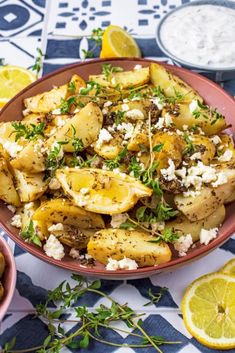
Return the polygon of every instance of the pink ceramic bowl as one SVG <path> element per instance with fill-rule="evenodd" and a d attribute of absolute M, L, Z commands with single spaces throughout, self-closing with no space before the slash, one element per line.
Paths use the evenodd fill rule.
<path fill-rule="evenodd" d="M 5 239 L 0 235 L 0 252 L 2 252 L 5 258 L 6 264 L 6 268 L 4 272 L 3 276 L 1 280 L 5 291 L 4 294 L 3 300 L 0 301 L 0 323 L 5 315 L 10 304 L 14 293 L 16 282 L 16 269 L 14 257 L 10 248 Z"/>

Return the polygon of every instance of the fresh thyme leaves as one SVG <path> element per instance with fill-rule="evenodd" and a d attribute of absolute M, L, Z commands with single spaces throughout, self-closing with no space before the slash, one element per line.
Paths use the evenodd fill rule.
<path fill-rule="evenodd" d="M 71 143 L 74 149 L 74 152 L 75 154 L 83 150 L 84 148 L 84 146 L 82 140 L 80 138 L 76 138 L 76 130 L 74 126 L 72 124 L 71 126 L 73 134 L 71 141 Z"/>
<path fill-rule="evenodd" d="M 42 244 L 40 240 L 35 231 L 33 222 L 34 221 L 30 220 L 29 224 L 26 228 L 22 230 L 20 234 L 23 239 L 31 243 L 33 243 L 41 247 L 42 245 Z"/>
<path fill-rule="evenodd" d="M 115 73 L 123 71 L 123 68 L 119 67 L 112 66 L 111 64 L 102 64 L 102 73 L 105 77 L 106 80 L 110 81 L 112 77 L 112 74 Z"/>
<path fill-rule="evenodd" d="M 70 107 L 74 104 L 76 104 L 76 97 L 72 96 L 74 97 L 71 97 L 66 100 L 62 99 L 59 108 L 62 114 L 68 114 L 70 110 Z"/>
<path fill-rule="evenodd" d="M 94 88 L 96 90 L 95 95 L 97 95 L 101 92 L 102 88 L 99 84 L 93 81 L 89 81 L 88 80 L 87 85 L 85 88 L 81 88 L 79 92 L 80 95 L 84 96 L 88 95 Z"/>
<path fill-rule="evenodd" d="M 183 100 L 185 96 L 186 95 L 184 95 L 178 91 L 174 89 L 174 91 L 175 95 L 170 97 L 168 97 L 166 98 L 167 102 L 167 103 L 171 104 L 175 104 L 179 102 L 183 101 Z"/>
<path fill-rule="evenodd" d="M 36 49 L 38 54 L 35 58 L 35 62 L 32 68 L 32 70 L 36 72 L 36 76 L 38 77 L 40 72 L 42 68 L 43 60 L 43 56 L 44 56 L 40 48 L 38 48 Z"/>
<path fill-rule="evenodd" d="M 125 112 L 120 110 L 116 110 L 118 111 L 115 111 L 115 115 L 114 122 L 117 127 L 121 122 L 122 122 L 124 118 Z"/>
<path fill-rule="evenodd" d="M 153 88 L 152 89 L 152 95 L 159 98 L 160 102 L 161 103 L 165 103 L 166 99 L 166 97 L 163 90 L 160 86 L 158 86 Z"/>
<path fill-rule="evenodd" d="M 173 210 L 171 207 L 162 200 L 158 204 L 156 208 L 151 208 L 147 206 L 142 206 L 137 209 L 136 213 L 136 217 L 139 222 L 151 224 L 154 223 L 168 220 L 178 214 L 178 211 Z"/>
<path fill-rule="evenodd" d="M 70 81 L 68 84 L 68 89 L 70 93 L 75 93 L 76 89 L 76 86 L 74 81 Z"/>
<path fill-rule="evenodd" d="M 19 350 L 14 348 L 17 342 L 14 338 L 9 342 L 5 344 L 2 353 L 23 353 L 27 352 L 46 353 L 59 353 L 67 347 L 74 349 L 89 348 L 90 344 L 95 341 L 99 342 L 103 344 L 117 347 L 144 348 L 152 347 L 159 353 L 163 353 L 159 346 L 165 344 L 180 344 L 179 340 L 175 342 L 167 341 L 164 337 L 157 335 L 149 335 L 143 326 L 143 322 L 139 317 L 145 314 L 136 314 L 127 304 L 120 304 L 101 290 L 101 282 L 97 280 L 91 283 L 81 276 L 73 274 L 71 277 L 75 282 L 74 287 L 65 281 L 52 291 L 48 291 L 48 298 L 46 302 L 38 305 L 36 308 L 37 314 L 46 324 L 50 333 L 42 342 L 38 347 L 27 348 Z M 101 333 L 101 329 L 112 330 L 114 329 L 134 337 L 136 343 L 124 344 L 107 340 Z M 86 305 L 79 306 L 75 304 L 79 298 L 84 297 L 89 293 L 93 293 L 100 298 L 105 298 L 109 304 L 101 304 L 92 311 L 89 310 Z M 148 291 L 150 298 L 153 302 L 157 303 L 164 293 L 154 294 L 150 291 Z M 63 318 L 63 314 L 69 308 L 73 313 L 74 320 L 67 320 Z M 66 329 L 61 325 L 72 322 L 76 326 L 74 330 Z M 116 322 L 125 323 L 129 329 L 120 328 L 115 326 Z M 49 306 L 51 302 L 57 303 L 57 310 L 52 310 Z"/>
<path fill-rule="evenodd" d="M 134 157 L 136 156 L 132 157 L 130 163 L 128 167 L 128 171 L 132 173 L 135 178 L 139 178 L 141 176 L 143 169 L 139 162 L 138 162 L 136 157 Z"/>
<path fill-rule="evenodd" d="M 90 158 L 86 160 L 84 160 L 81 156 L 77 156 L 73 158 L 70 164 L 71 167 L 79 166 L 80 168 L 84 168 L 91 167 L 92 162 L 94 162 L 97 157 L 97 155 L 95 155 Z"/>
<path fill-rule="evenodd" d="M 159 98 L 161 104 L 166 104 L 164 103 L 171 104 L 175 104 L 183 101 L 186 95 L 181 94 L 180 92 L 174 89 L 175 96 L 166 97 L 163 88 L 162 90 L 160 86 L 157 87 L 152 88 L 152 95 Z"/>
<path fill-rule="evenodd" d="M 159 303 L 159 302 L 167 291 L 168 291 L 168 288 L 164 287 L 163 287 L 161 288 L 160 288 L 159 292 L 155 293 L 153 293 L 151 288 L 149 288 L 148 293 L 148 295 L 150 299 L 150 301 L 143 305 L 145 306 L 152 305 L 150 304 L 155 304 Z"/>
<path fill-rule="evenodd" d="M 94 43 L 93 47 L 89 50 L 82 49 L 83 54 L 85 59 L 88 58 L 92 58 L 94 56 L 94 52 L 98 45 L 99 47 L 101 44 L 104 31 L 100 28 L 96 28 L 98 29 L 93 29 L 91 34 L 90 37 L 90 38 Z"/>
<path fill-rule="evenodd" d="M 164 145 L 165 144 L 161 143 L 156 145 L 155 145 L 152 150 L 154 151 L 152 152 L 160 152 L 162 149 Z"/>
<path fill-rule="evenodd" d="M 120 163 L 126 155 L 127 153 L 127 148 L 125 147 L 117 156 L 115 159 L 111 160 L 104 160 L 104 162 L 106 166 L 109 170 L 113 170 L 119 167 L 120 167 Z"/>
<path fill-rule="evenodd" d="M 160 185 L 158 179 L 153 176 L 154 172 L 155 172 L 158 165 L 158 162 L 153 162 L 153 164 L 151 165 L 145 170 L 140 178 L 143 183 L 153 189 L 154 193 L 158 196 L 162 196 L 163 194 L 162 189 L 161 191 Z"/>
<path fill-rule="evenodd" d="M 195 146 L 192 141 L 191 137 L 186 133 L 184 133 L 183 138 L 186 143 L 186 146 L 183 151 L 183 155 L 188 154 L 190 154 L 194 152 L 195 150 Z"/>
<path fill-rule="evenodd" d="M 172 243 L 179 239 L 180 235 L 179 233 L 175 232 L 171 229 L 169 228 L 165 228 L 157 237 L 149 241 L 149 242 L 153 243 L 157 243 L 163 241 L 167 243 Z"/>
<path fill-rule="evenodd" d="M 125 221 L 127 222 L 123 222 L 119 227 L 120 229 L 124 229 L 131 230 L 136 228 L 137 226 L 137 225 L 130 221 Z"/>
<path fill-rule="evenodd" d="M 214 109 L 212 112 L 213 120 L 211 121 L 211 125 L 214 125 L 218 120 L 223 119 L 223 115 L 219 113 L 218 113 L 217 109 Z"/>
<path fill-rule="evenodd" d="M 66 143 L 68 142 L 56 142 L 56 143 L 53 147 L 49 152 L 47 156 L 46 163 L 46 169 L 51 171 L 53 172 L 63 164 L 63 152 L 62 147 L 61 145 Z"/>
<path fill-rule="evenodd" d="M 178 211 L 177 210 L 173 210 L 170 206 L 163 201 L 160 201 L 158 205 L 156 211 L 156 213 L 158 221 L 164 221 L 168 220 L 173 217 L 177 215 L 178 213 Z"/>
<path fill-rule="evenodd" d="M 223 119 L 223 115 L 218 112 L 216 108 L 214 109 L 210 108 L 209 106 L 202 103 L 198 100 L 197 99 L 197 104 L 198 108 L 195 109 L 192 113 L 192 114 L 195 119 L 199 119 L 201 116 L 206 119 L 210 119 L 211 121 L 211 125 L 215 125 L 218 120 Z"/>
<path fill-rule="evenodd" d="M 13 122 L 12 125 L 15 130 L 13 133 L 15 134 L 15 141 L 17 141 L 21 138 L 23 138 L 29 140 L 33 140 L 37 138 L 39 136 L 44 136 L 45 123 L 43 122 L 40 123 L 36 125 L 35 124 L 31 124 L 28 126 L 27 126 L 21 122 Z"/>

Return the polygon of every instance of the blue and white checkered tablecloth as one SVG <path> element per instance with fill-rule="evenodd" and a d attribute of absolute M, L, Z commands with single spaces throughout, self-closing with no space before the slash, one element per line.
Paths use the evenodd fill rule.
<path fill-rule="evenodd" d="M 65 65 L 82 60 L 82 49 L 88 50 L 92 45 L 87 38 L 93 28 L 100 27 L 104 28 L 111 23 L 119 25 L 127 29 L 136 39 L 144 57 L 158 59 L 173 64 L 169 58 L 165 57 L 156 44 L 154 36 L 156 27 L 160 18 L 176 6 L 189 2 L 189 0 L 37 0 L 0 0 L 0 57 L 4 56 L 6 63 L 20 65 L 30 68 L 33 64 L 37 46 L 46 54 L 43 66 L 43 75 Z M 184 326 L 180 308 L 181 299 L 185 289 L 192 280 L 207 272 L 215 271 L 235 255 L 235 239 L 233 235 L 226 243 L 205 257 L 171 273 L 157 275 L 141 280 L 119 281 L 102 280 L 102 288 L 121 303 L 128 302 L 131 307 L 139 312 L 145 312 L 144 325 L 151 334 L 162 334 L 169 339 L 183 342 L 179 345 L 161 346 L 163 352 L 172 353 L 209 353 L 213 351 L 199 344 L 187 331 Z M 71 273 L 43 262 L 20 249 L 9 239 L 9 243 L 14 251 L 17 268 L 17 282 L 15 294 L 7 314 L 0 326 L 0 345 L 17 335 L 17 349 L 35 346 L 48 334 L 44 323 L 39 319 L 34 319 L 34 308 L 39 302 L 44 301 L 47 295 L 47 290 L 55 288 L 61 281 L 70 278 Z M 152 348 L 137 350 L 126 348 L 107 347 L 100 343 L 94 343 L 88 351 L 96 353 L 115 353 L 154 352 Z M 153 292 L 157 292 L 162 287 L 169 287 L 169 292 L 165 294 L 157 305 L 143 306 L 149 300 L 147 290 L 151 287 Z M 106 338 L 115 341 L 126 343 L 131 342 L 131 336 L 111 330 Z M 235 81 L 227 81 L 222 84 L 226 90 L 235 96 Z M 97 304 L 97 296 L 90 295 L 85 302 L 91 308 Z M 63 352 L 73 352 L 73 349 L 64 349 Z M 99 57 L 99 48 L 94 54 Z"/>

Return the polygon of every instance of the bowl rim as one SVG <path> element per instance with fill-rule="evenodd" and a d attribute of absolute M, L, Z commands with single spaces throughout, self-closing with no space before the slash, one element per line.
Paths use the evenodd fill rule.
<path fill-rule="evenodd" d="M 9 293 L 5 297 L 1 303 L 0 301 L 0 323 L 6 314 L 11 302 L 14 295 L 16 284 L 17 273 L 15 259 L 11 249 L 9 245 L 2 235 L 0 235 L 0 246 L 2 246 L 3 250 L 3 256 L 5 252 L 9 256 L 11 264 L 10 265 L 11 277 L 12 275 L 9 289 Z M 6 259 L 7 266 L 9 264 Z M 3 306 L 3 311 L 2 309 Z"/>
<path fill-rule="evenodd" d="M 219 6 L 223 7 L 227 7 L 235 11 L 235 2 L 230 0 L 226 0 L 226 3 L 219 0 L 213 0 L 213 4 L 210 0 L 195 0 L 193 1 L 176 7 L 169 12 L 160 20 L 156 29 L 155 35 L 155 39 L 158 45 L 162 52 L 176 62 L 185 66 L 186 67 L 197 70 L 203 70 L 209 72 L 235 72 L 235 65 L 230 67 L 225 66 L 223 67 L 212 67 L 205 65 L 197 65 L 185 60 L 180 58 L 173 54 L 165 47 L 161 37 L 161 30 L 162 26 L 167 19 L 176 12 L 180 11 L 185 8 L 194 6 L 205 5 Z"/>
<path fill-rule="evenodd" d="M 107 278 L 115 280 L 131 278 L 141 276 L 141 275 L 146 277 L 158 272 L 163 269 L 169 270 L 179 265 L 187 263 L 206 254 L 221 245 L 230 238 L 230 237 L 235 230 L 235 222 L 229 226 L 227 230 L 221 237 L 217 237 L 208 244 L 194 250 L 183 257 L 178 257 L 166 263 L 155 266 L 150 266 L 133 270 L 123 270 L 109 271 L 104 268 L 88 267 L 83 266 L 77 263 L 77 268 L 75 268 L 76 260 L 71 263 L 64 262 L 47 256 L 44 252 L 39 250 L 35 245 L 28 244 L 18 236 L 14 235 L 0 219 L 0 225 L 14 242 L 29 253 L 47 263 L 88 276 L 97 276 L 100 278 Z M 173 66 L 163 62 L 151 59 L 137 58 L 106 58 L 104 59 L 93 59 L 88 61 L 69 64 L 50 73 L 45 75 L 31 84 L 21 91 L 4 106 L 0 113 L 0 121 L 2 113 L 7 109 L 7 107 L 11 104 L 20 96 L 25 93 L 30 89 L 38 84 L 38 83 L 53 77 L 56 75 L 68 70 L 92 64 L 107 62 L 107 63 L 114 62 L 127 61 L 131 63 L 138 62 L 147 63 L 149 64 L 154 62 L 162 65 L 170 70 Z M 216 83 L 197 73 L 181 67 L 177 67 L 177 70 L 195 76 L 198 80 L 206 82 L 209 86 L 218 88 L 221 94 L 235 106 L 235 101 L 231 95 L 224 90 Z"/>

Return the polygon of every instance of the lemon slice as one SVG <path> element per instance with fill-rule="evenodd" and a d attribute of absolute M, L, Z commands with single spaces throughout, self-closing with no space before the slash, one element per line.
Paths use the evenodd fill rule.
<path fill-rule="evenodd" d="M 102 50 L 100 54 L 100 58 L 121 57 L 140 57 L 141 53 L 139 48 L 135 40 L 124 30 L 120 26 L 109 25 L 106 29 L 103 35 L 102 44 Z"/>
<path fill-rule="evenodd" d="M 221 268 L 219 272 L 230 275 L 234 275 L 235 277 L 235 258 L 229 261 Z M 235 297 L 235 292 L 234 295 Z"/>
<path fill-rule="evenodd" d="M 189 332 L 201 343 L 208 347 L 216 349 L 230 349 L 235 348 L 235 277 L 220 273 L 213 273 L 201 277 L 196 280 L 187 288 L 182 301 L 182 310 L 184 322 Z"/>
<path fill-rule="evenodd" d="M 134 178 L 122 173 L 116 174 L 111 171 L 107 171 L 99 169 L 86 168 L 82 169 L 73 168 L 57 169 L 56 176 L 62 187 L 67 194 L 73 198 L 75 204 L 89 211 L 97 213 L 112 215 L 127 211 L 135 205 L 139 198 L 144 197 L 151 196 L 152 190 L 141 183 Z"/>
<path fill-rule="evenodd" d="M 0 108 L 1 108 L 14 96 L 20 91 L 27 86 L 36 80 L 36 76 L 31 72 L 21 67 L 17 66 L 12 66 L 8 65 L 0 68 Z"/>

